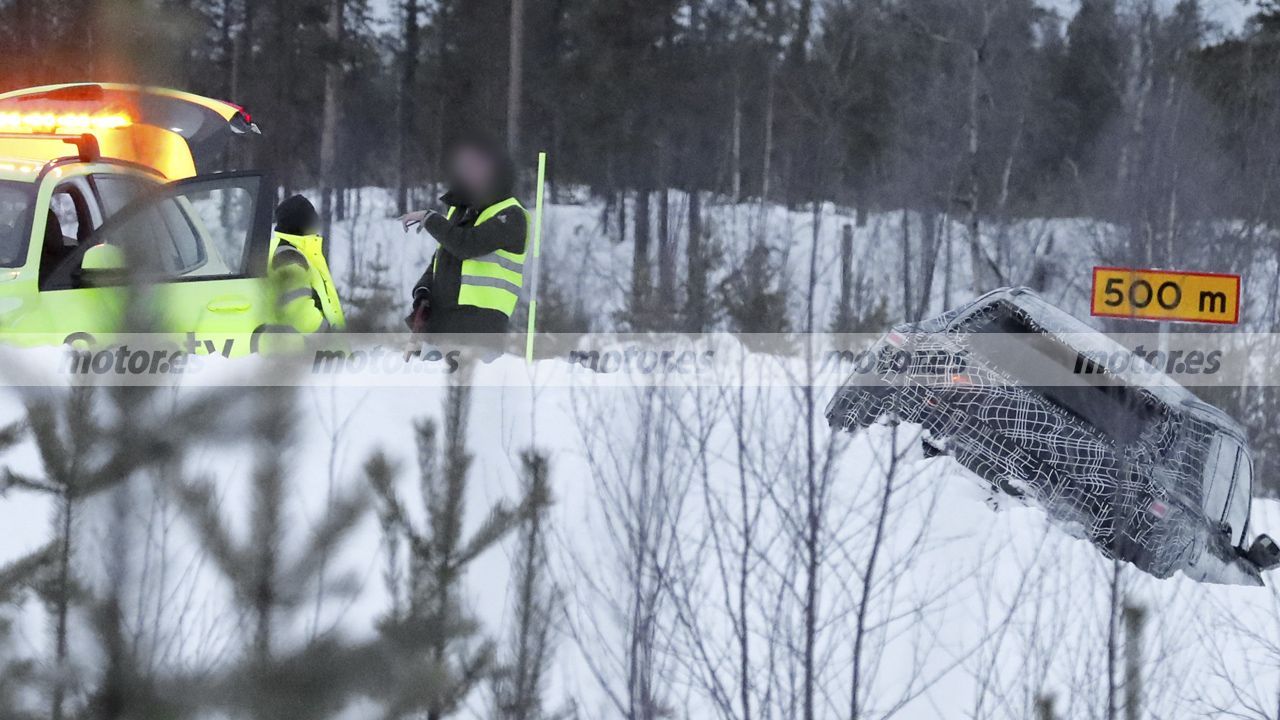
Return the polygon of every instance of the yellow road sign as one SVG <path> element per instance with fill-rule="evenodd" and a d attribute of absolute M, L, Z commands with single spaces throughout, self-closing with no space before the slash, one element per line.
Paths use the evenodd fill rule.
<path fill-rule="evenodd" d="M 1239 275 L 1105 267 L 1094 267 L 1093 272 L 1091 313 L 1095 316 L 1120 317 L 1145 320 L 1235 324 L 1239 321 L 1241 279 Z"/>

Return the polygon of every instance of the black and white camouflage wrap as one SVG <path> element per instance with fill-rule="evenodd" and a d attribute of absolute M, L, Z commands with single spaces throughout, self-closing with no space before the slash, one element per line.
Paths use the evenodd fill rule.
<path fill-rule="evenodd" d="M 1087 327 L 1023 288 L 993 292 L 963 308 L 913 325 L 898 326 L 878 344 L 875 372 L 854 376 L 832 399 L 825 414 L 832 425 L 852 432 L 878 422 L 909 422 L 923 426 L 928 450 L 943 451 L 997 491 L 1042 508 L 1062 528 L 1093 543 L 1105 556 L 1126 561 L 1161 579 L 1180 571 L 1200 581 L 1261 585 L 1258 568 L 1241 559 L 1231 541 L 1230 521 L 1242 535 L 1249 516 L 1235 517 L 1206 505 L 1206 462 L 1219 436 L 1239 444 L 1248 459 L 1242 433 L 1224 413 L 1203 403 L 1167 377 L 1138 386 L 1106 378 L 1133 415 L 1117 419 L 1128 434 L 1107 432 L 1054 399 L 1055 388 L 1029 385 L 1019 375 L 974 347 L 999 313 L 1014 319 L 1036 343 L 1053 343 L 1074 358 L 1081 350 L 1072 341 Z"/>

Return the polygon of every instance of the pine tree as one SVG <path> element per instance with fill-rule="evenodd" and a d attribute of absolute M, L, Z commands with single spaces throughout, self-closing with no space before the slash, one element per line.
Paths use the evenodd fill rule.
<path fill-rule="evenodd" d="M 571 296 L 563 278 L 553 273 L 546 273 L 539 279 L 540 285 L 536 320 L 538 333 L 586 333 L 591 331 L 592 319 L 580 297 Z M 523 303 L 518 307 L 517 315 L 513 318 L 512 327 L 517 328 L 525 327 L 527 323 L 527 305 Z"/>
<path fill-rule="evenodd" d="M 732 270 L 720 286 L 721 301 L 733 330 L 740 333 L 784 333 L 790 328 L 790 322 L 787 311 L 787 295 L 784 288 L 775 284 L 782 273 L 770 250 L 763 242 L 756 242 L 737 267 Z"/>
<path fill-rule="evenodd" d="M 1066 107 L 1070 125 L 1068 159 L 1082 165 L 1092 160 L 1097 141 L 1122 107 L 1120 80 L 1123 76 L 1124 50 L 1114 0 L 1084 0 L 1068 26 L 1066 51 L 1058 80 L 1058 95 Z"/>
<path fill-rule="evenodd" d="M 54 501 L 52 543 L 10 566 L 28 573 L 32 589 L 44 604 L 49 618 L 52 647 L 48 716 L 56 720 L 66 717 L 70 698 L 81 684 L 69 664 L 71 611 L 78 605 L 90 605 L 93 599 L 76 574 L 78 520 L 85 501 L 124 482 L 142 466 L 164 460 L 175 447 L 174 436 L 155 423 L 149 426 L 139 421 L 148 390 L 136 388 L 118 388 L 109 392 L 89 387 L 75 387 L 60 398 L 51 393 L 33 395 L 27 402 L 25 421 L 0 431 L 0 446 L 11 446 L 28 432 L 40 457 L 42 473 L 34 475 L 6 469 L 0 483 L 0 492 L 14 489 L 42 494 Z"/>
<path fill-rule="evenodd" d="M 34 553 L 0 567 L 0 717 L 16 720 L 35 720 L 39 715 L 21 707 L 19 697 L 23 690 L 35 684 L 37 677 L 37 664 L 34 659 L 11 656 L 10 646 L 13 621 L 4 611 L 8 605 L 17 606 L 30 589 L 41 569 L 53 562 L 55 546 L 51 544 Z M 6 449 L 12 442 L 3 444 Z"/>
<path fill-rule="evenodd" d="M 33 720 L 38 716 L 33 713 L 29 713 L 20 708 L 18 696 L 23 687 L 32 682 L 35 674 L 35 664 L 33 660 L 11 658 L 7 656 L 7 647 L 12 630 L 12 621 L 8 618 L 0 615 L 0 716 L 12 720 Z M 0 607 L 6 601 L 0 598 Z"/>
<path fill-rule="evenodd" d="M 400 45 L 397 59 L 398 79 L 396 139 L 396 200 L 397 214 L 408 212 L 409 187 L 415 178 L 411 169 L 411 162 L 419 146 L 414 140 L 417 120 L 417 72 L 419 63 L 420 41 L 419 17 L 420 9 L 418 0 L 403 0 L 399 9 L 401 26 Z"/>
<path fill-rule="evenodd" d="M 433 419 L 421 420 L 415 427 L 424 522 L 413 522 L 395 486 L 393 466 L 381 459 L 365 467 L 374 492 L 387 546 L 407 548 L 407 573 L 387 572 L 393 604 L 380 624 L 386 654 L 387 718 L 422 716 L 434 720 L 456 714 L 468 696 L 488 678 L 495 667 L 495 642 L 485 637 L 468 609 L 462 590 L 462 579 L 470 563 L 497 543 L 528 514 L 529 503 L 515 509 L 501 502 L 491 508 L 483 524 L 467 537 L 462 530 L 471 458 L 465 439 L 469 399 L 468 388 L 458 385 L 450 386 L 445 401 L 443 450 L 437 448 L 437 425 Z"/>
<path fill-rule="evenodd" d="M 680 313 L 684 332 L 701 333 L 710 331 L 717 322 L 718 314 L 711 284 L 712 277 L 722 263 L 724 254 L 721 245 L 711 233 L 703 213 L 702 193 L 696 189 L 690 189 L 687 208 L 687 240 L 685 252 L 685 299 Z"/>
<path fill-rule="evenodd" d="M 130 514 L 134 504 L 133 484 L 124 482 L 109 490 L 110 522 L 105 538 L 106 550 L 105 585 L 85 604 L 91 612 L 91 623 L 101 660 L 94 687 L 88 694 L 85 715 L 100 720 L 123 720 L 134 718 L 176 719 L 192 715 L 196 710 L 189 684 L 173 672 L 159 678 L 147 670 L 138 650 L 138 641 L 125 621 L 126 585 L 134 570 L 134 524 Z"/>
<path fill-rule="evenodd" d="M 378 246 L 374 258 L 357 271 L 353 268 L 348 280 L 348 293 L 343 299 L 347 314 L 347 328 L 349 332 L 384 332 L 399 331 L 404 328 L 402 318 L 405 308 L 398 288 L 391 283 L 390 267 L 384 259 L 382 246 Z"/>
<path fill-rule="evenodd" d="M 547 457 L 531 448 L 522 454 L 522 494 L 532 510 L 520 525 L 514 572 L 515 622 L 504 657 L 504 662 L 493 681 L 494 717 L 506 720 L 541 720 L 548 717 L 544 696 L 544 683 L 553 651 L 551 642 L 552 620 L 558 600 L 548 575 L 546 509 L 552 501 Z"/>
<path fill-rule="evenodd" d="M 308 640 L 299 647 L 288 646 L 277 633 L 301 612 L 318 580 L 321 565 L 339 547 L 366 507 L 364 495 L 356 493 L 335 497 L 296 555 L 290 558 L 288 530 L 291 526 L 285 506 L 291 450 L 296 447 L 297 412 L 292 389 L 279 387 L 260 390 L 246 432 L 253 459 L 248 538 L 237 540 L 222 515 L 213 480 L 208 478 L 180 483 L 180 503 L 211 559 L 230 587 L 239 612 L 247 619 L 250 637 L 240 660 L 208 691 L 207 703 L 263 720 L 318 718 L 336 713 L 357 689 L 362 689 L 364 662 L 355 658 L 364 649 L 344 646 L 336 637 L 324 636 Z"/>

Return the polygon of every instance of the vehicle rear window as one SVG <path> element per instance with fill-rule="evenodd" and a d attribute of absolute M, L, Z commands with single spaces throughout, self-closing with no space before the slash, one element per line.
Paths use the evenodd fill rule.
<path fill-rule="evenodd" d="M 1002 341 L 982 343 L 978 347 L 990 348 L 999 347 L 999 356 L 985 358 L 1016 379 L 1024 379 L 1019 370 L 1036 369 L 1037 382 L 1031 388 L 1056 405 L 1098 428 L 1120 444 L 1135 441 L 1159 412 L 1141 393 L 1118 378 L 1104 374 L 1091 374 L 1085 378 L 1075 370 L 1087 358 L 1027 323 L 1022 315 L 1003 303 L 984 320 L 971 327 L 974 333 L 998 333 Z M 1046 377 L 1053 377 L 1052 384 L 1043 384 Z"/>
<path fill-rule="evenodd" d="M 33 186 L 29 184 L 4 181 L 0 181 L 0 267 L 15 268 L 25 264 L 30 228 Z"/>

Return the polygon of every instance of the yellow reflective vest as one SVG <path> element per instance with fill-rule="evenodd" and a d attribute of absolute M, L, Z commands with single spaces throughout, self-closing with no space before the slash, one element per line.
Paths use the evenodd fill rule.
<path fill-rule="evenodd" d="M 323 254 L 323 238 L 317 234 L 305 236 L 274 232 L 270 249 L 271 267 L 270 275 L 276 287 L 278 313 L 282 322 L 305 334 L 345 328 L 345 319 L 338 294 Z"/>
<path fill-rule="evenodd" d="M 475 258 L 462 260 L 459 293 L 456 304 L 500 311 L 508 317 L 512 315 L 522 292 L 524 263 L 528 246 L 529 226 L 526 221 L 525 251 L 517 254 L 502 249 Z M 509 198 L 484 209 L 476 218 L 473 226 L 480 226 L 508 208 L 517 207 L 528 215 L 517 199 Z M 445 218 L 452 219 L 457 207 L 450 206 Z"/>

